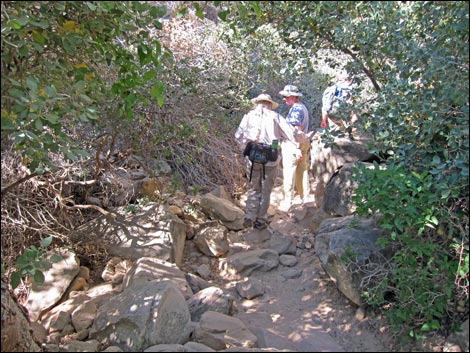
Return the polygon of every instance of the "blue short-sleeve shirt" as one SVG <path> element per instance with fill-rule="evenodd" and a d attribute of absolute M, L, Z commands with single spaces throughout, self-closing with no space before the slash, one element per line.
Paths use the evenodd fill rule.
<path fill-rule="evenodd" d="M 308 111 L 305 105 L 301 102 L 298 102 L 293 105 L 292 106 L 290 110 L 286 119 L 288 123 L 294 126 L 299 125 L 301 126 L 302 131 L 306 133 L 308 132 L 309 122 L 309 116 Z"/>

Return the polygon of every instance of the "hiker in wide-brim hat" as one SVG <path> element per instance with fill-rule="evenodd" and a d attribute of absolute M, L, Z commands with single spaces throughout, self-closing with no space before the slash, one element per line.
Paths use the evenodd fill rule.
<path fill-rule="evenodd" d="M 269 94 L 263 93 L 250 100 L 255 105 L 248 113 L 244 115 L 235 134 L 235 138 L 244 153 L 246 163 L 247 189 L 247 196 L 243 226 L 246 228 L 253 228 L 258 230 L 262 230 L 268 226 L 268 209 L 270 205 L 270 199 L 276 178 L 280 160 L 280 154 L 277 147 L 272 147 L 276 152 L 273 159 L 264 162 L 256 161 L 251 155 L 251 150 L 255 151 L 267 147 L 260 144 L 267 145 L 270 150 L 274 140 L 282 141 L 287 139 L 294 140 L 293 129 L 282 116 L 274 111 L 279 105 Z"/>
<path fill-rule="evenodd" d="M 268 102 L 272 104 L 271 109 L 274 110 L 278 108 L 279 106 L 279 104 L 273 100 L 271 96 L 268 94 L 260 94 L 260 95 L 252 99 L 251 100 L 252 103 L 257 104 L 261 102 Z"/>

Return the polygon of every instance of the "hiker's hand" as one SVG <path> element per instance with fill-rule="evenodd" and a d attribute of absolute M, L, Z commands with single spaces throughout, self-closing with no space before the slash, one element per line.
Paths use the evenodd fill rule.
<path fill-rule="evenodd" d="M 320 124 L 321 129 L 322 128 L 325 128 L 327 124 L 327 120 L 322 120 Z"/>

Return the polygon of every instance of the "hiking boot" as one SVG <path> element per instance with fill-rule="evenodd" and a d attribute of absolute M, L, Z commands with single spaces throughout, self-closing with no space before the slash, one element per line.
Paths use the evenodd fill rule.
<path fill-rule="evenodd" d="M 251 228 L 253 225 L 253 221 L 251 219 L 245 218 L 243 223 L 243 227 L 246 228 Z"/>
<path fill-rule="evenodd" d="M 268 223 L 264 220 L 258 219 L 254 224 L 254 228 L 258 230 L 262 230 L 267 228 L 268 227 Z"/>

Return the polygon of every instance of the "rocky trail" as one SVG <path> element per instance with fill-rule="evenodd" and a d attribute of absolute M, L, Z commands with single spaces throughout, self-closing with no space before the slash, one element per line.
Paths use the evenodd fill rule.
<path fill-rule="evenodd" d="M 270 225 L 266 230 L 247 229 L 229 234 L 230 254 L 241 251 L 268 248 L 270 238 L 277 234 L 288 234 L 296 238 L 298 248 L 296 254 L 290 256 L 285 265 L 281 264 L 268 272 L 254 271 L 247 277 L 232 281 L 217 274 L 215 259 L 212 265 L 213 269 L 210 280 L 234 295 L 236 309 L 233 316 L 239 318 L 259 337 L 260 347 L 271 347 L 302 352 L 316 351 L 321 352 L 381 352 L 390 351 L 393 341 L 387 334 L 386 326 L 379 323 L 384 320 L 377 317 L 368 317 L 341 293 L 323 269 L 314 249 L 314 236 L 309 228 L 312 218 L 328 217 L 312 202 L 293 206 L 290 213 L 281 212 L 277 209 L 282 196 L 281 186 L 277 186 L 273 191 L 271 198 L 270 215 Z M 235 288 L 236 284 L 244 281 L 251 284 L 256 283 L 262 294 L 249 299 L 240 297 Z M 187 263 L 195 264 L 199 259 L 188 258 Z"/>
<path fill-rule="evenodd" d="M 147 283 L 146 275 L 154 278 L 168 272 L 183 292 L 191 285 L 221 289 L 217 296 L 231 298 L 222 305 L 222 312 L 234 317 L 249 334 L 247 338 L 239 337 L 235 332 L 223 334 L 223 339 L 239 339 L 243 347 L 238 344 L 226 351 L 362 352 L 411 351 L 442 351 L 438 345 L 412 346 L 397 341 L 389 329 L 383 317 L 363 308 L 359 308 L 337 289 L 336 285 L 326 272 L 315 250 L 315 237 L 317 226 L 325 219 L 331 217 L 318 208 L 313 199 L 304 204 L 298 203 L 292 206 L 288 213 L 278 209 L 282 194 L 279 182 L 273 191 L 269 213 L 269 227 L 263 230 L 249 229 L 227 232 L 228 250 L 223 256 L 211 256 L 199 248 L 200 244 L 188 239 L 184 244 L 184 257 L 179 270 L 156 261 L 155 273 L 146 271 L 152 267 L 152 258 L 145 257 L 133 265 L 130 260 L 121 261 L 121 272 L 111 273 L 106 262 L 96 262 L 88 282 L 94 287 L 84 293 L 76 285 L 85 279 L 71 276 L 68 281 L 74 292 L 73 296 L 52 308 L 40 298 L 47 298 L 56 291 L 57 273 L 64 277 L 64 267 L 59 267 L 51 274 L 49 283 L 37 292 L 31 303 L 30 317 L 44 313 L 43 324 L 34 326 L 34 336 L 46 351 L 97 351 L 100 346 L 121 345 L 126 351 L 148 347 L 149 351 L 174 351 L 164 345 L 149 346 L 150 342 L 132 344 L 141 338 L 134 335 L 147 330 L 128 331 L 127 305 L 117 309 L 122 303 L 132 302 L 141 295 L 141 287 L 132 285 L 132 279 L 139 276 L 139 268 L 143 268 L 144 280 L 138 283 Z M 140 215 L 140 223 L 131 215 L 127 220 L 121 216 L 119 225 L 135 238 L 140 236 L 133 224 L 142 225 L 149 216 L 155 215 L 155 206 L 151 206 Z M 123 337 L 134 337 L 124 342 L 107 337 L 107 331 L 97 324 L 111 322 L 122 323 Z M 95 245 L 97 233 L 90 229 L 102 229 L 91 221 L 88 231 L 81 229 L 79 234 L 89 234 Z M 205 330 L 199 330 L 194 337 L 194 342 L 189 342 L 188 351 L 193 351 L 190 343 L 205 342 Z M 124 291 L 121 285 L 113 286 L 115 274 L 123 282 L 124 276 L 131 281 Z M 191 302 L 191 316 L 201 315 L 194 303 L 199 303 L 197 299 Z M 244 339 L 256 341 L 256 348 L 245 348 Z M 202 275 L 197 285 L 189 280 L 192 274 Z M 22 332 L 18 323 L 12 322 L 9 327 L 15 332 Z M 249 264 L 245 271 L 239 271 L 237 261 Z M 276 260 L 272 261 L 259 254 L 275 254 Z M 182 309 L 186 299 L 180 294 L 180 303 L 174 304 Z M 85 314 L 86 319 L 82 329 L 78 317 Z M 78 272 L 79 262 L 71 260 L 63 262 L 71 265 L 75 264 Z M 143 233 L 153 236 L 153 232 L 143 226 Z M 231 261 L 232 267 L 223 267 L 225 261 Z M 105 306 L 112 301 L 114 311 Z M 164 327 L 172 327 L 175 323 L 170 322 Z M 183 322 L 176 332 L 187 325 Z M 144 310 L 148 305 L 136 305 Z M 102 303 L 102 295 L 106 296 L 106 302 Z M 86 310 L 85 304 L 95 308 Z M 116 229 L 111 228 L 111 234 L 116 233 Z M 150 314 L 143 313 L 139 318 Z M 181 235 L 187 237 L 185 230 Z M 138 319 L 134 325 L 140 325 Z M 23 315 L 16 315 L 24 320 Z"/>

